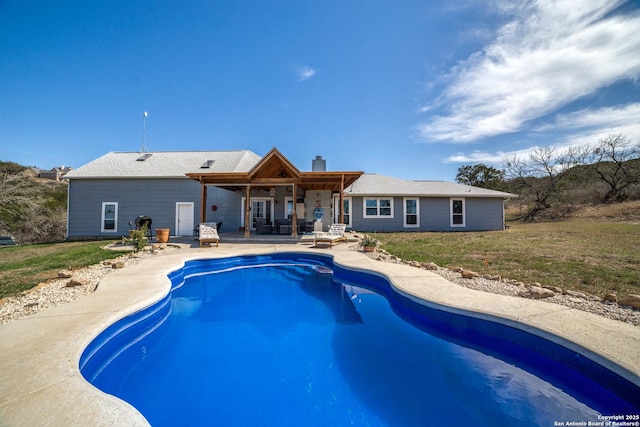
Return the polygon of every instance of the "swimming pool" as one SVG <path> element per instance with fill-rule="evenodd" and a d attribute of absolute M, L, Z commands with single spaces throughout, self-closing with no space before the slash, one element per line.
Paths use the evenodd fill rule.
<path fill-rule="evenodd" d="M 248 257 L 191 261 L 170 275 L 174 287 L 168 298 L 109 327 L 86 348 L 80 361 L 81 373 L 95 386 L 132 404 L 154 425 L 246 425 L 250 424 L 293 425 L 399 425 L 454 424 L 499 425 L 524 422 L 553 425 L 555 421 L 598 421 L 598 415 L 638 413 L 638 388 L 589 360 L 548 341 L 497 323 L 427 307 L 394 292 L 383 276 L 334 266 L 329 257 L 290 253 Z"/>

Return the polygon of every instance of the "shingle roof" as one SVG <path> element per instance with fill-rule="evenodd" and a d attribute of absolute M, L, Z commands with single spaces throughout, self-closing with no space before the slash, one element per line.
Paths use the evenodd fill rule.
<path fill-rule="evenodd" d="M 235 151 L 186 151 L 164 152 L 111 152 L 70 172 L 64 176 L 69 179 L 113 178 L 181 178 L 190 179 L 184 174 L 192 172 L 245 172 L 249 170 L 260 160 L 260 156 L 248 150 L 239 150 Z M 207 169 L 201 169 L 201 166 L 210 160 L 214 160 Z M 143 161 L 138 161 L 143 155 L 150 155 Z"/>
<path fill-rule="evenodd" d="M 346 196 L 420 196 L 443 197 L 491 197 L 510 198 L 517 197 L 517 195 L 509 193 L 443 181 L 429 181 L 407 180 L 375 174 L 369 174 L 365 173 L 353 184 L 345 190 Z"/>

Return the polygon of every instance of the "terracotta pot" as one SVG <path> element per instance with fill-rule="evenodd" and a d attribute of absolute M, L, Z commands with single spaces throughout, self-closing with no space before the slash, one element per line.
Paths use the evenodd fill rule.
<path fill-rule="evenodd" d="M 376 248 L 375 246 L 363 246 L 364 253 L 365 252 L 375 252 Z"/>
<path fill-rule="evenodd" d="M 166 228 L 156 228 L 156 234 L 157 242 L 160 243 L 166 243 L 169 241 L 169 237 L 170 229 Z"/>

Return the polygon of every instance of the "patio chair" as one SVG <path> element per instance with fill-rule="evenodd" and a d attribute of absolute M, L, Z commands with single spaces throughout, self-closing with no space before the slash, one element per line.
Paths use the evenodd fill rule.
<path fill-rule="evenodd" d="M 270 222 L 269 221 L 268 223 L 266 219 L 258 218 L 260 219 L 256 219 L 256 224 L 255 226 L 256 230 L 256 234 L 271 234 L 273 229 L 273 228 Z"/>
<path fill-rule="evenodd" d="M 330 248 L 334 245 L 332 244 L 342 241 L 346 241 L 346 236 L 344 235 L 346 228 L 346 224 L 332 224 L 329 229 L 328 232 L 320 234 L 314 236 L 314 247 L 317 247 L 318 244 L 328 244 Z"/>
<path fill-rule="evenodd" d="M 205 242 L 211 246 L 212 243 L 215 243 L 217 248 L 219 245 L 219 236 L 217 230 L 217 226 L 215 222 L 210 223 L 201 223 L 199 226 L 199 244 L 201 248 Z"/>

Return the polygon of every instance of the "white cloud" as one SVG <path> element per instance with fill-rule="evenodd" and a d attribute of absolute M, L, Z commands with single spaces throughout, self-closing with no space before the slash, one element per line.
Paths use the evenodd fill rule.
<path fill-rule="evenodd" d="M 533 151 L 540 148 L 537 146 L 531 146 L 523 149 L 510 151 L 500 151 L 492 152 L 474 151 L 470 153 L 457 153 L 449 157 L 445 161 L 445 163 L 481 163 L 501 166 L 505 158 L 510 158 L 514 156 L 519 157 L 526 157 Z"/>
<path fill-rule="evenodd" d="M 614 0 L 604 3 L 590 0 L 539 1 L 515 7 L 512 2 L 502 4 L 504 12 L 514 14 L 513 18 L 499 29 L 492 43 L 481 52 L 477 52 L 451 69 L 448 78 L 450 82 L 441 95 L 437 103 L 450 106 L 448 111 L 418 126 L 419 135 L 428 140 L 458 142 L 468 142 L 492 136 L 521 130 L 526 122 L 543 117 L 580 98 L 590 95 L 615 82 L 640 77 L 640 16 L 637 12 L 619 16 L 612 12 L 624 2 Z"/>
<path fill-rule="evenodd" d="M 298 79 L 300 82 L 308 80 L 315 76 L 317 72 L 317 70 L 307 66 L 301 66 L 303 67 L 298 67 L 297 71 Z"/>
<path fill-rule="evenodd" d="M 611 127 L 626 126 L 630 123 L 639 122 L 640 118 L 640 103 L 625 104 L 627 105 L 605 107 L 592 109 L 585 109 L 567 114 L 563 114 L 556 116 L 555 122 L 541 127 L 540 130 L 544 130 L 558 128 L 567 129 L 578 128 Z"/>
<path fill-rule="evenodd" d="M 571 113 L 557 116 L 554 122 L 538 129 L 540 131 L 569 131 L 569 133 L 558 139 L 552 144 L 545 144 L 545 146 L 556 149 L 559 154 L 571 148 L 594 144 L 610 135 L 621 135 L 634 142 L 640 141 L 640 102 L 621 106 L 607 107 L 592 109 L 586 109 Z M 492 152 L 484 151 L 474 151 L 470 153 L 457 153 L 447 158 L 445 163 L 480 163 L 501 165 L 504 158 L 510 157 L 526 158 L 533 150 L 537 149 L 538 145 L 532 145 L 526 148 L 510 151 L 498 151 Z"/>
<path fill-rule="evenodd" d="M 499 152 L 493 153 L 477 151 L 473 151 L 475 152 L 464 154 L 466 153 L 457 153 L 451 156 L 445 160 L 445 163 L 475 163 L 493 164 L 500 163 L 504 157 L 506 153 Z"/>
<path fill-rule="evenodd" d="M 538 129 L 543 131 L 556 130 L 568 131 L 571 132 L 555 145 L 561 148 L 594 144 L 610 135 L 620 134 L 632 141 L 640 141 L 640 103 L 631 103 L 626 105 L 586 109 L 566 114 L 558 115 L 553 122 Z"/>

